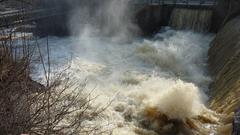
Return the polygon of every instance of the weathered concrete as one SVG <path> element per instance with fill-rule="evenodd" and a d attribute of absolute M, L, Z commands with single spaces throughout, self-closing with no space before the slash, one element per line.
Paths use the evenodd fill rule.
<path fill-rule="evenodd" d="M 146 7 L 142 9 L 142 10 L 138 12 L 136 16 L 137 22 L 136 22 L 139 26 L 142 31 L 143 34 L 146 35 L 152 34 L 158 32 L 161 27 L 161 26 L 165 26 L 168 25 L 168 21 L 170 18 L 173 7 L 171 6 L 146 6 Z"/>
<path fill-rule="evenodd" d="M 187 29 L 194 30 L 200 32 L 206 32 L 211 31 L 212 26 L 211 25 L 212 19 L 212 15 L 213 13 L 211 8 L 204 8 L 200 6 L 198 7 L 194 7 L 194 8 L 182 6 L 183 7 L 177 7 L 174 5 L 169 6 L 159 5 L 154 5 L 152 6 L 147 6 L 143 8 L 138 12 L 136 16 L 137 20 L 137 23 L 141 29 L 144 34 L 145 35 L 154 34 L 154 33 L 159 31 L 159 29 L 163 26 L 170 26 L 177 29 Z"/>
<path fill-rule="evenodd" d="M 68 20 L 67 22 L 68 16 L 66 15 L 61 15 L 57 16 L 54 16 L 41 19 L 37 20 L 36 23 L 36 31 L 34 31 L 34 35 L 39 35 L 37 36 L 43 37 L 48 35 L 61 36 L 66 36 L 70 34 L 68 26 Z"/>
<path fill-rule="evenodd" d="M 224 25 L 225 24 L 230 20 L 237 16 L 240 12 L 240 1 L 238 0 L 219 0 L 218 5 L 214 8 L 211 31 L 214 32 L 218 32 Z"/>
<path fill-rule="evenodd" d="M 240 97 L 239 99 L 240 93 L 240 24 L 240 15 L 234 19 L 228 22 L 223 28 L 216 36 L 211 45 L 209 52 L 209 67 L 211 72 L 214 77 L 214 81 L 210 87 L 211 89 L 211 100 L 210 107 L 215 110 L 222 113 L 230 113 L 234 111 L 240 104 Z"/>

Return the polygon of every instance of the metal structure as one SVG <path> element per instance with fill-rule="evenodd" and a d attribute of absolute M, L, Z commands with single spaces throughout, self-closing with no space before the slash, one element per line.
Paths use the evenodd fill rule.
<path fill-rule="evenodd" d="M 184 6 L 213 6 L 217 5 L 217 0 L 134 0 L 134 4 L 147 5 L 169 5 Z"/>
<path fill-rule="evenodd" d="M 25 23 L 39 20 L 45 18 L 59 15 L 64 14 L 66 14 L 59 9 L 57 8 L 47 8 L 49 9 L 44 9 L 26 10 L 19 10 L 8 12 L 4 12 L 0 13 L 0 27 L 6 27 L 14 25 L 17 25 Z"/>
<path fill-rule="evenodd" d="M 7 27 L 13 25 L 23 24 L 25 22 L 37 21 L 37 20 L 53 16 L 62 15 L 68 13 L 60 7 L 64 7 L 60 5 L 61 6 L 55 6 L 55 8 L 36 9 L 34 10 L 20 10 L 5 12 L 0 12 L 0 27 Z M 193 6 L 210 7 L 215 7 L 213 6 L 217 5 L 217 0 L 132 0 L 131 2 L 137 9 L 141 8 L 140 9 L 146 6 L 160 6 L 165 5 L 182 6 L 195 7 Z"/>

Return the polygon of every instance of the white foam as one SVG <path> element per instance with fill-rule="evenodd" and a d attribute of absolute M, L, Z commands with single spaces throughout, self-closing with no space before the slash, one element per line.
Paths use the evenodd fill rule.
<path fill-rule="evenodd" d="M 104 113 L 101 119 L 90 122 L 99 125 L 109 125 L 106 129 L 115 129 L 113 134 L 135 134 L 136 129 L 143 132 L 147 132 L 148 130 L 139 128 L 138 126 L 142 116 L 138 114 L 142 112 L 147 108 L 152 107 L 165 114 L 170 118 L 185 120 L 184 119 L 198 115 L 204 110 L 204 93 L 202 92 L 208 84 L 210 80 L 205 72 L 206 54 L 211 36 L 205 36 L 190 32 L 168 30 L 158 35 L 163 37 L 163 39 L 137 41 L 130 44 L 120 44 L 111 40 L 95 37 L 67 38 L 63 39 L 57 38 L 49 38 L 50 42 L 51 60 L 58 64 L 51 69 L 57 70 L 61 69 L 59 65 L 65 66 L 69 64 L 68 59 L 72 58 L 71 67 L 68 71 L 73 74 L 72 79 L 76 79 L 83 80 L 87 77 L 88 81 L 86 92 L 90 92 L 95 88 L 92 96 L 99 96 L 93 104 L 96 106 L 105 105 L 112 101 L 112 103 Z M 179 71 L 183 72 L 179 76 L 175 74 Z M 161 64 L 148 61 L 155 61 Z"/>

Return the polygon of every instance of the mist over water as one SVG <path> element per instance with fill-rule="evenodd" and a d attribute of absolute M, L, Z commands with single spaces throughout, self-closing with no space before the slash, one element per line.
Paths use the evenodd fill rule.
<path fill-rule="evenodd" d="M 122 0 L 107 0 L 91 11 L 86 7 L 74 10 L 74 14 L 70 22 L 74 36 L 66 38 L 49 37 L 49 42 L 51 53 L 51 61 L 54 70 L 59 71 L 71 63 L 71 68 L 67 71 L 73 74 L 72 79 L 87 80 L 87 86 L 86 90 L 90 92 L 95 89 L 92 96 L 99 96 L 94 103 L 95 106 L 105 105 L 112 102 L 103 115 L 102 119 L 87 122 L 103 126 L 107 129 L 113 129 L 113 135 L 135 134 L 140 131 L 150 134 L 156 134 L 151 129 L 156 129 L 156 123 L 150 123 L 147 130 L 140 123 L 148 118 L 144 114 L 152 108 L 156 113 L 159 112 L 166 114 L 169 118 L 183 120 L 200 114 L 206 111 L 204 104 L 208 97 L 203 93 L 207 91 L 207 87 L 211 80 L 207 73 L 206 67 L 207 51 L 213 35 L 196 33 L 189 31 L 177 31 L 167 27 L 163 29 L 151 39 L 138 38 L 134 38 L 138 29 L 131 21 L 131 16 L 128 6 L 128 1 Z"/>
<path fill-rule="evenodd" d="M 71 14 L 69 23 L 70 25 L 70 29 L 75 36 L 89 36 L 106 37 L 110 37 L 115 41 L 121 41 L 121 42 L 130 40 L 131 39 L 136 36 L 139 31 L 138 27 L 132 22 L 133 18 L 133 14 L 130 7 L 131 7 L 130 0 L 101 0 L 103 1 L 99 1 L 87 2 L 82 5 L 80 5 L 76 8 L 73 9 Z"/>

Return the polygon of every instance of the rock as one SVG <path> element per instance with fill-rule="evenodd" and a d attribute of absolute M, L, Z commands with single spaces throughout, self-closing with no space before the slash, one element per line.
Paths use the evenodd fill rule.
<path fill-rule="evenodd" d="M 120 112 L 124 112 L 125 109 L 127 105 L 124 103 L 119 103 L 114 107 L 115 111 Z"/>

